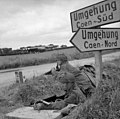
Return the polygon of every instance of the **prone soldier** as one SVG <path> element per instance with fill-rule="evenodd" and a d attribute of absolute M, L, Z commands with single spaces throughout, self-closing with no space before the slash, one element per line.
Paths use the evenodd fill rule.
<path fill-rule="evenodd" d="M 64 85 L 64 89 L 66 93 L 65 98 L 62 100 L 56 100 L 55 102 L 51 102 L 47 104 L 46 102 L 46 104 L 44 103 L 35 104 L 34 107 L 35 110 L 51 110 L 49 109 L 56 110 L 60 110 L 64 108 L 70 104 L 78 105 L 80 103 L 84 103 L 84 102 L 86 99 L 85 95 L 83 94 L 77 85 L 75 81 L 75 78 L 73 74 L 65 71 L 62 71 L 61 74 L 62 75 L 57 78 L 59 78 L 58 81 Z M 62 113 L 63 115 L 61 116 L 63 116 L 67 115 L 70 111 L 67 111 L 67 114 L 66 113 Z"/>
<path fill-rule="evenodd" d="M 57 64 L 56 68 L 57 66 L 56 70 L 54 67 L 51 71 L 51 73 L 54 77 L 55 75 L 55 78 L 59 76 L 60 75 L 62 74 L 59 72 L 64 71 L 65 71 L 73 74 L 75 78 L 75 80 L 77 84 L 80 89 L 84 94 L 86 97 L 90 97 L 94 91 L 96 87 L 96 82 L 95 77 L 93 77 L 89 75 L 90 73 L 89 74 L 84 72 L 85 71 L 80 70 L 80 69 L 73 66 L 68 62 L 68 60 L 67 56 L 63 54 L 59 54 L 57 58 Z"/>

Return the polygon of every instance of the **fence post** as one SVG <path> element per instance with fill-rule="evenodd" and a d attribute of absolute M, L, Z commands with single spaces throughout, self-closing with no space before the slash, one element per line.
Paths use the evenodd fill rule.
<path fill-rule="evenodd" d="M 23 83 L 23 78 L 22 71 L 16 71 L 15 73 L 16 83 Z"/>
<path fill-rule="evenodd" d="M 20 83 L 23 83 L 23 78 L 22 71 L 20 71 L 19 74 Z"/>
<path fill-rule="evenodd" d="M 16 83 L 19 83 L 19 75 L 18 71 L 15 71 L 15 75 Z"/>

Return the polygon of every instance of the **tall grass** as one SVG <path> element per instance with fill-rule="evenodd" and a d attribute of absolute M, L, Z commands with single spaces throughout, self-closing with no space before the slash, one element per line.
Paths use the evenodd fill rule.
<path fill-rule="evenodd" d="M 64 53 L 68 58 L 70 60 L 79 59 L 94 56 L 90 54 L 93 54 L 91 53 L 81 53 L 77 50 L 75 48 L 71 48 L 69 49 L 65 49 L 60 51 L 56 50 L 58 51 L 51 51 L 42 53 L 30 54 L 19 55 L 9 56 L 0 56 L 0 69 L 16 68 L 20 67 L 29 66 L 38 65 L 47 63 L 51 63 L 56 62 L 56 58 L 58 54 Z"/>
<path fill-rule="evenodd" d="M 84 58 L 93 57 L 94 55 L 94 53 L 92 52 L 86 52 L 82 53 L 75 48 L 76 47 L 71 47 L 71 48 L 56 50 L 40 53 L 32 54 L 30 54 L 17 55 L 7 56 L 0 56 L 0 69 L 16 68 L 20 67 L 29 66 L 38 65 L 48 63 L 52 63 L 56 61 L 56 56 L 59 54 L 63 53 L 67 56 L 69 60 L 74 60 L 74 59 L 76 60 Z M 107 50 L 103 51 L 103 54 L 110 53 L 115 51 L 117 50 Z"/>

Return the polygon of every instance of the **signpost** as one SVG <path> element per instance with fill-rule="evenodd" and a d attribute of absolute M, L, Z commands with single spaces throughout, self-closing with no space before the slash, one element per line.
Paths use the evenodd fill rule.
<path fill-rule="evenodd" d="M 80 28 L 89 28 L 97 26 L 99 26 L 120 21 L 120 0 L 107 0 L 100 2 L 96 4 L 94 4 L 90 6 L 86 7 L 82 9 L 80 9 L 70 13 L 71 21 L 72 31 L 75 32 Z"/>
<path fill-rule="evenodd" d="M 83 52 L 88 51 L 96 51 L 95 53 L 95 57 L 96 73 L 96 79 L 98 79 L 98 80 L 97 83 L 96 81 L 97 87 L 99 82 L 102 77 L 102 58 L 101 51 L 107 49 L 111 49 L 120 48 L 120 28 L 118 29 L 108 28 L 110 29 L 103 28 L 100 28 L 96 29 L 79 29 L 75 34 L 70 41 L 77 49 Z"/>
<path fill-rule="evenodd" d="M 84 52 L 89 51 L 93 51 L 95 52 L 95 56 L 96 74 L 97 86 L 98 86 L 100 79 L 101 81 L 102 75 L 102 56 L 101 51 L 104 50 L 109 49 L 113 49 L 120 48 L 120 29 L 110 28 L 99 28 L 103 25 L 118 22 L 120 21 L 120 0 L 106 0 L 101 2 L 100 2 L 84 8 L 82 9 L 80 9 L 70 13 L 71 20 L 72 32 L 76 32 L 70 41 L 78 50 Z"/>
<path fill-rule="evenodd" d="M 77 31 L 71 39 L 70 42 L 79 50 L 83 52 L 88 51 L 95 51 L 102 50 L 111 49 L 120 48 L 120 28 L 117 29 L 113 28 L 99 28 L 95 29 L 79 29 L 78 32 Z"/>

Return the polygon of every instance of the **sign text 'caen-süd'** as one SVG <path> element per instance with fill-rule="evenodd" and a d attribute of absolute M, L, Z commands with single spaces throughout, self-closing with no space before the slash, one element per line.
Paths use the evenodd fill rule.
<path fill-rule="evenodd" d="M 91 51 L 98 50 L 109 49 L 120 48 L 120 29 L 110 29 L 103 28 L 99 29 L 79 29 L 79 31 L 75 34 L 71 40 L 71 41 L 79 50 L 84 51 Z"/>
<path fill-rule="evenodd" d="M 71 19 L 72 31 L 74 32 L 78 30 L 80 28 L 88 28 L 102 25 L 114 22 L 120 21 L 120 0 L 106 0 L 108 1 L 103 1 L 99 3 L 92 5 L 76 11 L 70 13 Z"/>

